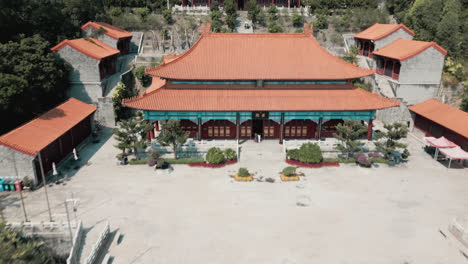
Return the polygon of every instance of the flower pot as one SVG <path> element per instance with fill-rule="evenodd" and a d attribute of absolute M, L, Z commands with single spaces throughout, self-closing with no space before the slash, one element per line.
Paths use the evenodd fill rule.
<path fill-rule="evenodd" d="M 235 174 L 234 179 L 237 181 L 245 182 L 252 181 L 253 179 L 253 175 L 250 175 L 246 177 L 238 176 L 236 172 L 236 176 Z"/>
<path fill-rule="evenodd" d="M 296 174 L 292 176 L 287 176 L 282 173 L 280 175 L 281 180 L 284 181 L 299 181 L 300 179 L 299 175 Z"/>

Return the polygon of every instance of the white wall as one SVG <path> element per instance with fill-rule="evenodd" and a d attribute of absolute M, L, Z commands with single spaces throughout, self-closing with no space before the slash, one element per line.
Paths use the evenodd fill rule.
<path fill-rule="evenodd" d="M 33 164 L 34 157 L 22 153 L 2 145 L 0 145 L 0 176 L 10 176 L 17 177 L 22 179 L 23 177 L 28 176 L 30 180 L 35 181 L 35 172 Z"/>
<path fill-rule="evenodd" d="M 401 62 L 401 66 L 399 78 L 399 82 L 403 84 L 439 84 L 441 80 L 441 76 L 444 64 L 444 60 L 445 56 L 433 47 L 431 47 L 411 58 Z"/>
<path fill-rule="evenodd" d="M 375 41 L 375 50 L 381 49 L 383 47 L 398 39 L 399 38 L 410 40 L 414 39 L 412 38 L 414 37 L 401 28 L 386 37 L 379 40 Z"/>

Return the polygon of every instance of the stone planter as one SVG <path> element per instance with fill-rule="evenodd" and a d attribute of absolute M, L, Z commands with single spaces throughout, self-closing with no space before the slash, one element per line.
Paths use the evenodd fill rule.
<path fill-rule="evenodd" d="M 299 175 L 296 174 L 292 176 L 287 176 L 282 173 L 280 175 L 281 180 L 284 181 L 299 181 L 300 179 Z"/>
<path fill-rule="evenodd" d="M 235 180 L 237 181 L 246 182 L 253 181 L 253 175 L 250 175 L 246 177 L 244 177 L 238 176 L 237 173 L 234 177 Z"/>

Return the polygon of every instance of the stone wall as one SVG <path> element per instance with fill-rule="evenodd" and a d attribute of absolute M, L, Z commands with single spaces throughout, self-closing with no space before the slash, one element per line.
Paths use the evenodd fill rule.
<path fill-rule="evenodd" d="M 403 122 L 410 122 L 410 127 L 412 127 L 413 120 L 412 120 L 410 112 L 406 104 L 400 100 L 400 106 L 379 110 L 377 110 L 376 114 L 376 118 L 384 123 Z"/>
<path fill-rule="evenodd" d="M 112 98 L 108 97 L 102 97 L 97 99 L 97 110 L 95 114 L 95 121 L 104 126 L 109 127 L 115 127 L 115 114 L 114 112 Z"/>
<path fill-rule="evenodd" d="M 58 56 L 69 64 L 70 64 L 72 68 L 69 75 L 71 83 L 78 82 L 98 82 L 101 80 L 99 70 L 99 61 L 91 58 L 81 53 L 74 49 L 69 46 L 66 46 L 57 52 Z"/>
<path fill-rule="evenodd" d="M 441 80 L 442 71 L 444 64 L 444 58 L 446 57 L 433 47 L 431 47 L 411 58 L 401 62 L 401 66 L 399 78 L 399 82 L 402 84 L 439 84 Z"/>
<path fill-rule="evenodd" d="M 9 176 L 18 177 L 22 179 L 23 177 L 28 176 L 31 180 L 35 181 L 36 178 L 33 163 L 34 157 L 27 155 L 7 147 L 0 144 L 0 176 Z"/>
<path fill-rule="evenodd" d="M 98 98 L 101 98 L 103 95 L 103 88 L 100 82 L 98 83 L 84 83 L 80 84 L 78 83 L 74 83 L 70 84 L 69 88 L 68 88 L 66 93 L 68 97 L 73 97 L 82 101 L 89 104 L 98 102 Z"/>
<path fill-rule="evenodd" d="M 375 41 L 375 50 L 376 50 L 380 49 L 394 41 L 398 39 L 399 38 L 410 40 L 414 39 L 413 38 L 409 33 L 404 30 L 400 28 L 400 29 L 396 31 L 388 36 L 379 40 Z"/>
<path fill-rule="evenodd" d="M 439 84 L 400 84 L 397 89 L 397 96 L 404 99 L 407 104 L 412 105 L 417 104 L 434 97 L 437 97 L 437 93 L 439 89 Z"/>

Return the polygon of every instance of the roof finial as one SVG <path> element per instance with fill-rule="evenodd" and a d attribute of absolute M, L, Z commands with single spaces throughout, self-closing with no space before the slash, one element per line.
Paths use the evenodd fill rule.
<path fill-rule="evenodd" d="M 209 23 L 205 24 L 202 24 L 201 27 L 201 33 L 202 35 L 206 35 L 206 34 L 210 33 L 211 29 L 211 24 Z"/>
<path fill-rule="evenodd" d="M 313 26 L 311 23 L 310 27 L 307 23 L 304 23 L 304 35 L 307 37 L 312 37 L 313 35 Z"/>

